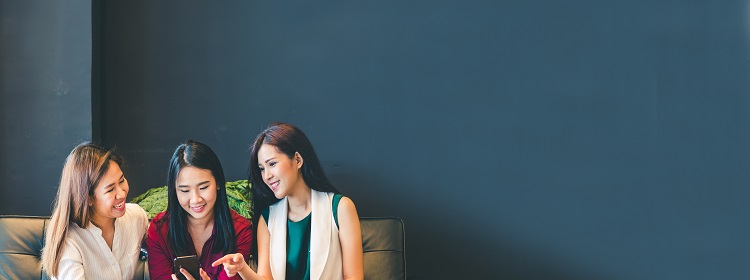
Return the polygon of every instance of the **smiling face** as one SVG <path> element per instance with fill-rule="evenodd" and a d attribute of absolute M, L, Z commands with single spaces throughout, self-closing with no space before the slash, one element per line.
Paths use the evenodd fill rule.
<path fill-rule="evenodd" d="M 213 219 L 213 210 L 217 197 L 218 190 L 215 179 L 210 170 L 197 168 L 192 166 L 188 166 L 181 169 L 178 174 L 175 182 L 177 198 L 181 206 L 188 214 L 188 220 L 196 220 Z"/>
<path fill-rule="evenodd" d="M 89 207 L 93 210 L 91 221 L 100 228 L 105 222 L 112 222 L 117 218 L 122 217 L 125 213 L 125 204 L 129 188 L 128 183 L 123 174 L 118 164 L 109 160 L 108 170 L 100 179 L 98 183 L 95 187 L 92 195 L 89 200 Z"/>
<path fill-rule="evenodd" d="M 278 150 L 276 146 L 264 144 L 258 149 L 258 164 L 262 178 L 266 185 L 273 191 L 276 198 L 281 199 L 296 191 L 302 186 L 306 186 L 301 174 L 300 169 L 303 163 L 303 160 L 297 152 L 294 157 L 290 158 L 285 154 Z"/>

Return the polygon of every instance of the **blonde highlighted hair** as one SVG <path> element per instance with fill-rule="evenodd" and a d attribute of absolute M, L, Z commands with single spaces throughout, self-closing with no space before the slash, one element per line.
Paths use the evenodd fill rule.
<path fill-rule="evenodd" d="M 51 217 L 45 233 L 45 246 L 42 251 L 41 261 L 43 269 L 48 275 L 56 277 L 58 273 L 58 266 L 70 224 L 74 223 L 81 228 L 87 228 L 93 212 L 89 206 L 89 200 L 92 199 L 94 189 L 103 175 L 107 172 L 110 160 L 121 166 L 122 159 L 109 150 L 89 142 L 83 142 L 74 148 L 68 156 L 62 171 L 60 182 Z"/>

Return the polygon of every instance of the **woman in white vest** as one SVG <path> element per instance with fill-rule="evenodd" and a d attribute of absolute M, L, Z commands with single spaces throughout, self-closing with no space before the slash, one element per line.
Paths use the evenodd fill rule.
<path fill-rule="evenodd" d="M 240 255 L 229 255 L 219 260 L 215 264 L 223 263 L 228 275 L 238 274 L 245 279 L 363 279 L 363 257 L 360 224 L 354 203 L 347 197 L 341 196 L 325 175 L 311 143 L 302 131 L 293 125 L 276 122 L 259 134 L 252 148 L 250 168 L 250 177 L 253 187 L 253 204 L 254 210 L 253 223 L 257 244 L 255 248 L 258 264 L 257 273 L 251 270 Z"/>

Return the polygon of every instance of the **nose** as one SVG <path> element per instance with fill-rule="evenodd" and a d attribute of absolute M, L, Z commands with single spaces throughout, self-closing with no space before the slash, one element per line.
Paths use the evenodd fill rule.
<path fill-rule="evenodd" d="M 191 194 L 192 194 L 191 198 L 191 202 L 194 204 L 199 203 L 202 201 L 202 197 L 200 195 L 198 191 L 192 191 Z"/>
<path fill-rule="evenodd" d="M 262 172 L 262 175 L 265 181 L 268 182 L 273 176 L 273 174 L 267 169 L 260 172 Z"/>
<path fill-rule="evenodd" d="M 118 199 L 122 199 L 126 197 L 128 192 L 127 187 L 120 184 L 117 184 L 116 187 L 116 194 L 115 198 Z"/>

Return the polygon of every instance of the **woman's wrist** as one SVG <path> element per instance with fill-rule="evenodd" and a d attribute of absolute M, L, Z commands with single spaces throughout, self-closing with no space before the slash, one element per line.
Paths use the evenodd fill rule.
<path fill-rule="evenodd" d="M 248 263 L 245 263 L 242 268 L 238 271 L 238 274 L 244 279 L 255 279 L 255 276 L 252 275 L 256 273 L 252 269 Z"/>
<path fill-rule="evenodd" d="M 246 273 L 247 272 L 249 272 L 246 270 L 251 270 L 249 264 L 247 262 L 243 262 L 243 265 L 241 269 L 239 270 Z"/>

